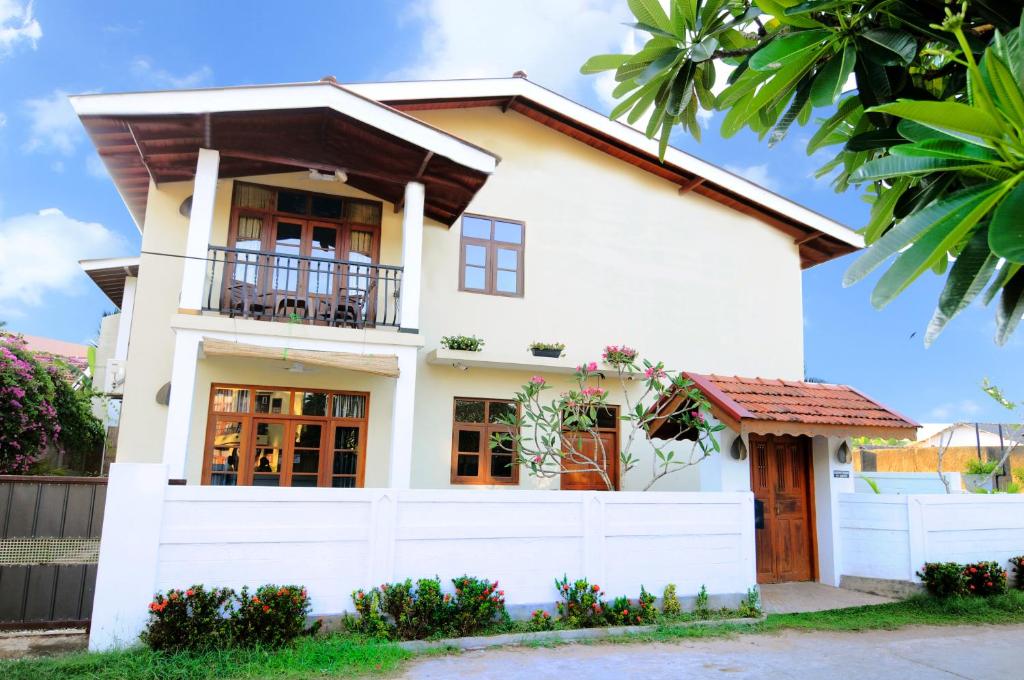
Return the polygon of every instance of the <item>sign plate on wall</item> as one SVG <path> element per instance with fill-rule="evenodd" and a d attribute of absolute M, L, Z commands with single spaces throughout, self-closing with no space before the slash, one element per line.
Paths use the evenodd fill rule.
<path fill-rule="evenodd" d="M 833 472 L 833 478 L 850 478 L 850 472 L 845 470 L 838 470 Z"/>

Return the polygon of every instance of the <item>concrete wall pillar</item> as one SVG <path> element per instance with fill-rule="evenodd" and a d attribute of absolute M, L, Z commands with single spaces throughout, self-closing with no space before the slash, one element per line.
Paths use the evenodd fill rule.
<path fill-rule="evenodd" d="M 402 264 L 403 268 L 400 307 L 400 330 L 407 332 L 418 332 L 422 278 L 422 247 L 424 222 L 425 186 L 418 182 L 409 182 L 405 188 L 403 207 L 402 238 Z"/>

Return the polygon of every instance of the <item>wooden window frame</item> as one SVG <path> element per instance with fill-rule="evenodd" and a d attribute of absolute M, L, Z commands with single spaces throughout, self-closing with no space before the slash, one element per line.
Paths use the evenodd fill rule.
<path fill-rule="evenodd" d="M 526 225 L 524 221 L 485 215 L 465 213 L 460 221 L 460 246 L 458 279 L 458 290 L 464 292 L 514 298 L 522 298 L 525 294 L 525 241 Z M 517 283 L 517 291 L 511 293 L 497 290 L 497 249 L 515 250 L 518 254 Z M 467 244 L 485 248 L 485 287 L 481 289 L 465 287 L 466 249 Z M 495 222 L 502 222 L 521 225 L 521 242 L 517 244 L 494 240 Z M 466 236 L 461 222 L 467 217 L 490 221 L 490 239 L 484 239 Z"/>
<path fill-rule="evenodd" d="M 212 383 L 208 403 L 201 485 L 210 485 L 213 443 L 217 420 L 237 420 L 243 422 L 239 446 L 239 457 L 236 486 L 252 486 L 254 468 L 252 458 L 255 448 L 256 427 L 259 422 L 283 422 L 285 426 L 283 457 L 278 488 L 291 487 L 295 426 L 301 424 L 318 424 L 322 426 L 316 486 L 332 488 L 333 474 L 331 465 L 335 448 L 336 427 L 358 427 L 360 433 L 357 448 L 357 466 L 355 476 L 355 489 L 364 486 L 371 395 L 367 392 L 299 387 L 273 386 L 230 383 Z M 328 395 L 327 416 L 293 415 L 295 394 L 302 392 L 324 393 Z M 217 389 L 249 389 L 248 411 L 214 411 L 214 399 Z M 363 418 L 334 417 L 330 415 L 333 398 L 339 395 L 364 397 L 365 402 Z M 288 392 L 288 413 L 256 413 L 256 391 Z M 336 475 L 348 478 L 353 475 Z"/>
<path fill-rule="evenodd" d="M 515 429 L 503 424 L 488 422 L 491 403 L 515 404 L 514 400 L 494 398 L 456 396 L 452 402 L 452 431 L 450 479 L 451 484 L 486 485 L 515 486 L 519 483 L 519 465 L 516 454 L 512 454 L 512 474 L 509 478 L 491 476 L 491 453 L 489 443 L 491 435 L 496 432 L 506 432 L 513 433 Z M 481 474 L 474 477 L 458 475 L 458 435 L 460 431 L 479 431 L 481 436 L 481 450 L 477 453 L 479 457 L 478 470 Z M 457 422 L 455 404 L 459 401 L 478 401 L 484 403 L 484 414 L 482 423 Z M 521 409 L 516 405 L 517 418 Z M 466 454 L 472 452 L 460 452 Z"/>

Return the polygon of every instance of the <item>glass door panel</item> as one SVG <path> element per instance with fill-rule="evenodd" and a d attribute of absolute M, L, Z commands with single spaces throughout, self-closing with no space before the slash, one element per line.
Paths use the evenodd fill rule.
<path fill-rule="evenodd" d="M 349 263 L 341 296 L 345 305 L 346 318 L 359 326 L 368 318 L 372 318 L 372 309 L 374 302 L 375 288 L 373 278 L 373 268 L 364 265 L 373 264 L 375 249 L 375 232 L 361 229 L 352 229 L 348 236 L 348 247 L 344 257 Z"/>
<path fill-rule="evenodd" d="M 290 485 L 294 487 L 314 487 L 318 485 L 318 476 L 320 464 L 320 454 L 323 432 L 323 426 L 318 423 L 297 423 L 294 429 Z"/>
<path fill-rule="evenodd" d="M 333 297 L 334 289 L 334 262 L 323 262 L 318 260 L 337 260 L 338 228 L 330 225 L 314 225 L 312 229 L 311 257 L 316 258 L 309 263 L 308 282 L 308 292 L 312 295 L 322 296 L 326 299 Z"/>
<path fill-rule="evenodd" d="M 338 488 L 355 488 L 358 484 L 359 456 L 361 433 L 361 426 L 335 426 L 331 465 L 331 486 Z"/>
<path fill-rule="evenodd" d="M 255 437 L 252 460 L 253 478 L 252 485 L 257 486 L 279 486 L 287 439 L 287 421 L 257 421 L 255 425 Z"/>
<path fill-rule="evenodd" d="M 217 417 L 214 421 L 210 456 L 209 485 L 237 486 L 238 482 L 240 451 L 244 444 L 245 429 L 243 420 L 225 417 Z"/>

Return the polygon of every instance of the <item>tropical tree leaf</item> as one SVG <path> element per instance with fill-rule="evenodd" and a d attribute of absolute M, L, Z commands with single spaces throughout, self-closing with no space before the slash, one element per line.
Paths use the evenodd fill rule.
<path fill-rule="evenodd" d="M 842 100 L 838 106 L 836 113 L 823 121 L 818 129 L 808 142 L 807 149 L 808 155 L 812 154 L 824 146 L 827 146 L 826 140 L 838 127 L 847 122 L 856 115 L 858 116 L 862 114 L 860 99 L 855 95 Z"/>
<path fill-rule="evenodd" d="M 865 277 L 890 257 L 903 249 L 937 225 L 947 224 L 954 226 L 963 222 L 978 205 L 995 191 L 996 187 L 990 184 L 961 190 L 941 200 L 935 201 L 926 207 L 911 214 L 902 220 L 871 246 L 849 267 L 844 276 L 843 285 L 850 286 Z"/>
<path fill-rule="evenodd" d="M 1002 293 L 996 311 L 996 343 L 1001 346 L 1005 344 L 1016 329 L 1024 315 L 1024 269 L 1018 269 L 1002 289 Z"/>
<path fill-rule="evenodd" d="M 988 246 L 988 233 L 984 227 L 975 231 L 959 255 L 951 268 L 936 308 L 925 333 L 924 344 L 929 347 L 939 335 L 950 320 L 969 306 L 984 289 L 996 268 L 999 258 L 993 255 Z"/>
<path fill-rule="evenodd" d="M 1015 263 L 1024 263 L 1024 182 L 1016 186 L 1006 197 L 995 211 L 988 230 L 988 245 L 995 254 Z"/>
<path fill-rule="evenodd" d="M 890 147 L 890 153 L 894 155 L 942 158 L 990 162 L 999 160 L 999 156 L 989 149 L 961 140 L 949 138 L 943 139 L 932 139 L 910 144 L 900 144 Z"/>
<path fill-rule="evenodd" d="M 987 54 L 982 62 L 983 72 L 989 79 L 989 83 L 997 98 L 1002 105 L 1001 110 L 1014 124 L 1019 130 L 1024 129 L 1024 95 L 1021 91 L 1021 86 L 1003 62 L 993 54 Z"/>
<path fill-rule="evenodd" d="M 627 4 L 634 15 L 640 22 L 660 29 L 667 32 L 672 32 L 672 25 L 659 0 L 627 0 Z"/>
<path fill-rule="evenodd" d="M 791 26 L 807 28 L 813 28 L 822 26 L 822 24 L 813 18 L 803 15 L 791 16 L 786 13 L 787 7 L 797 4 L 793 2 L 785 2 L 778 0 L 756 0 L 756 5 L 766 13 L 772 15 L 778 22 Z"/>
<path fill-rule="evenodd" d="M 604 71 L 618 69 L 625 61 L 629 59 L 629 55 L 615 54 L 604 54 L 593 56 L 582 65 L 580 69 L 580 74 L 590 74 L 599 73 Z"/>
<path fill-rule="evenodd" d="M 906 145 L 906 140 L 898 132 L 894 127 L 871 130 L 855 135 L 850 138 L 846 145 L 846 149 L 853 151 L 864 151 L 876 149 L 883 149 L 891 147 L 896 148 L 896 145 Z"/>
<path fill-rule="evenodd" d="M 935 264 L 937 258 L 946 258 L 949 250 L 964 238 L 992 208 L 1005 193 L 1005 188 L 998 184 L 970 188 L 970 198 L 958 209 L 952 210 L 922 230 L 911 246 L 897 257 L 895 261 L 876 284 L 871 297 L 872 304 L 877 308 L 882 308 L 890 302 L 922 273 Z M 880 245 L 887 237 L 883 237 L 875 245 Z"/>
<path fill-rule="evenodd" d="M 805 61 L 808 54 L 819 55 L 826 40 L 834 35 L 831 31 L 824 29 L 817 29 L 797 32 L 774 39 L 752 55 L 748 63 L 750 69 L 757 71 L 777 71 L 792 63 Z"/>
<path fill-rule="evenodd" d="M 814 81 L 810 91 L 810 98 L 813 105 L 819 107 L 832 105 L 842 92 L 843 88 L 853 71 L 856 61 L 856 51 L 853 45 L 848 44 L 833 57 L 820 70 Z"/>
<path fill-rule="evenodd" d="M 769 147 L 775 146 L 778 142 L 782 141 L 795 120 L 808 102 L 812 81 L 806 78 L 797 88 L 795 95 L 789 107 L 772 131 L 768 143 Z"/>
<path fill-rule="evenodd" d="M 969 142 L 979 138 L 985 140 L 1001 139 L 1003 132 L 1002 127 L 991 115 L 982 109 L 965 104 L 945 101 L 938 102 L 901 99 L 895 102 L 874 107 L 868 111 L 891 114 L 949 134 L 962 139 L 965 134 Z"/>
<path fill-rule="evenodd" d="M 882 180 L 900 176 L 920 175 L 942 170 L 958 169 L 975 165 L 980 165 L 980 162 L 974 162 L 942 157 L 933 157 L 890 155 L 869 161 L 857 169 L 851 176 L 851 182 L 856 183 L 871 180 Z"/>
<path fill-rule="evenodd" d="M 894 182 L 891 187 L 881 190 L 872 207 L 870 219 L 863 231 L 865 242 L 869 245 L 875 242 L 893 222 L 895 206 L 903 193 L 909 186 L 910 178 L 900 178 Z"/>
<path fill-rule="evenodd" d="M 913 61 L 917 54 L 918 46 L 916 39 L 909 33 L 899 30 L 883 28 L 876 28 L 860 34 L 859 38 L 868 43 L 870 55 L 877 57 L 873 60 L 882 65 L 895 65 L 899 64 L 908 65 Z"/>

